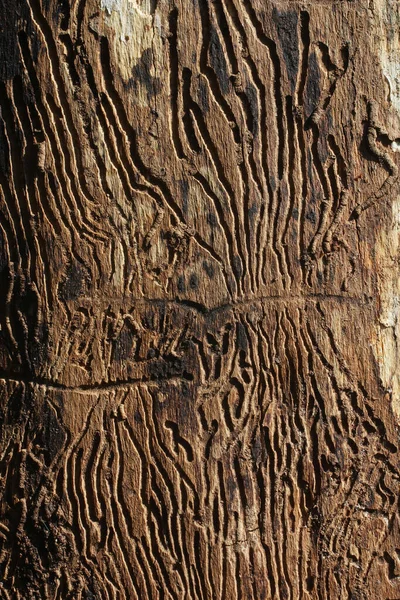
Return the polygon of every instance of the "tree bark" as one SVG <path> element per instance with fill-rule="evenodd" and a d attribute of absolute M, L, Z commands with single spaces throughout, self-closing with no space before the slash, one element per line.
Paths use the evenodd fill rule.
<path fill-rule="evenodd" d="M 399 357 L 399 250 L 400 204 L 398 173 L 400 139 L 399 4 L 393 0 L 313 1 L 209 0 L 0 0 L 0 599 L 203 600 L 400 599 L 399 440 L 400 396 Z"/>

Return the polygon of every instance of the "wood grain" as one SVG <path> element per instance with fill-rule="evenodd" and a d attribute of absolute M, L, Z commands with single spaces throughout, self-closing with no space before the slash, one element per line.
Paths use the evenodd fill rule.
<path fill-rule="evenodd" d="M 395 600 L 400 598 L 399 444 L 400 382 L 398 358 L 400 281 L 398 263 L 400 216 L 398 168 L 400 130 L 397 62 L 399 14 L 397 3 L 374 0 L 335 1 L 185 0 L 0 0 L 0 600 L 298 600 Z"/>

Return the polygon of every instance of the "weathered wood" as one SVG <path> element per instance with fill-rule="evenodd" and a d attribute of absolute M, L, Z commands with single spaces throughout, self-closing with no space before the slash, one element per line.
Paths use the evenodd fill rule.
<path fill-rule="evenodd" d="M 391 0 L 318 1 L 222 0 L 0 0 L 0 487 L 0 599 L 203 600 L 400 599 L 399 462 L 399 246 L 400 202 L 398 179 L 400 125 L 399 4 Z"/>

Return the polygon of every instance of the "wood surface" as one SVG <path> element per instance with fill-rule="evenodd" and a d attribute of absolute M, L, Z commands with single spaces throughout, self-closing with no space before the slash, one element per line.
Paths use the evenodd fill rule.
<path fill-rule="evenodd" d="M 394 0 L 313 1 L 229 0 L 0 0 L 0 600 L 396 600 L 400 599 L 399 430 L 400 406 L 399 341 L 400 283 L 399 258 L 400 204 L 398 171 L 400 142 L 400 7 Z"/>

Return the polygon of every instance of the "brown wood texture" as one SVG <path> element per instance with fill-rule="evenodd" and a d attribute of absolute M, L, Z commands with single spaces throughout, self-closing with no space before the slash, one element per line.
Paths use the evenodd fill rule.
<path fill-rule="evenodd" d="M 399 253 L 400 207 L 398 172 L 400 141 L 400 19 L 398 2 L 381 0 L 275 2 L 268 0 L 0 0 L 0 600 L 298 600 L 395 600 L 400 598 L 399 442 L 400 384 L 398 353 L 400 300 Z"/>

